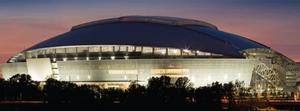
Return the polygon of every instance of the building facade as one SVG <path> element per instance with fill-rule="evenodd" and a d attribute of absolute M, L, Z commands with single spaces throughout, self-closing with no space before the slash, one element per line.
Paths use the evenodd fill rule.
<path fill-rule="evenodd" d="M 299 68 L 294 61 L 283 55 L 275 51 L 269 47 L 254 41 L 237 35 L 221 31 L 216 26 L 202 21 L 172 17 L 150 16 L 126 16 L 124 17 L 114 18 L 90 22 L 73 27 L 70 31 L 35 45 L 17 54 L 9 59 L 6 63 L 1 65 L 4 78 L 8 78 L 15 74 L 21 73 L 30 74 L 34 80 L 40 81 L 44 81 L 48 78 L 55 78 L 59 80 L 75 82 L 79 84 L 98 84 L 107 87 L 125 87 L 132 81 L 138 81 L 144 85 L 150 77 L 166 75 L 173 78 L 184 77 L 188 77 L 193 82 L 195 87 L 208 85 L 216 81 L 223 83 L 237 80 L 244 81 L 247 86 L 252 87 L 258 91 L 271 90 L 278 90 L 291 91 L 296 89 L 296 80 Z"/>

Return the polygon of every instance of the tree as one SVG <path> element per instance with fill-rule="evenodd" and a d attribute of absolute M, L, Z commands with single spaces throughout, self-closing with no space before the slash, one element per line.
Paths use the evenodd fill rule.
<path fill-rule="evenodd" d="M 17 74 L 15 75 L 8 79 L 10 80 L 8 81 L 20 83 L 23 84 L 27 84 L 32 82 L 31 77 L 30 75 L 24 74 Z"/>
<path fill-rule="evenodd" d="M 159 89 L 169 87 L 171 86 L 171 78 L 167 76 L 162 76 L 160 77 L 153 77 L 148 80 L 148 85 L 147 87 L 151 89 L 154 88 L 152 89 L 157 89 L 155 88 Z"/>
<path fill-rule="evenodd" d="M 230 111 L 233 107 L 234 101 L 234 84 L 231 82 L 227 83 L 226 82 L 223 86 L 224 90 L 224 96 L 225 98 L 223 99 L 228 100 L 228 108 Z"/>
<path fill-rule="evenodd" d="M 1 100 L 5 100 L 5 99 L 7 95 L 6 94 L 7 90 L 6 86 L 7 88 L 7 83 L 4 79 L 0 78 L 0 102 Z"/>
<path fill-rule="evenodd" d="M 76 88 L 75 88 L 74 92 L 71 92 L 73 96 L 70 98 L 73 98 L 73 101 L 70 102 L 75 103 L 88 104 L 86 103 L 92 104 L 96 103 L 97 96 L 96 92 L 95 92 L 91 89 L 94 87 L 87 85 L 83 85 L 81 86 L 80 86 Z"/>
<path fill-rule="evenodd" d="M 166 99 L 167 97 L 166 92 L 167 94 L 167 89 L 171 87 L 172 86 L 171 82 L 171 78 L 167 76 L 163 76 L 159 77 L 153 77 L 148 80 L 147 90 L 147 94 L 148 102 L 150 102 L 152 104 L 162 104 L 166 103 Z"/>
<path fill-rule="evenodd" d="M 224 92 L 223 85 L 221 83 L 217 82 L 213 82 L 211 87 L 211 91 L 212 97 L 211 95 L 212 104 L 216 107 L 212 107 L 215 109 L 220 110 L 222 109 L 221 104 L 222 103 L 221 100 L 224 95 L 225 95 Z"/>
<path fill-rule="evenodd" d="M 196 89 L 194 95 L 197 106 L 202 107 L 203 107 L 207 108 L 207 110 L 222 110 L 221 104 L 223 102 L 221 101 L 224 96 L 225 96 L 227 92 L 230 96 L 232 87 L 230 86 L 226 86 L 228 89 L 225 90 L 225 86 L 218 82 L 213 82 L 211 86 L 210 87 L 206 86 L 204 87 L 200 87 Z M 228 92 L 225 91 L 227 90 Z"/>
<path fill-rule="evenodd" d="M 246 91 L 250 91 L 246 88 L 245 89 L 245 85 L 244 81 L 240 81 L 236 80 L 233 86 L 235 86 L 233 88 L 235 96 L 240 100 L 241 100 L 246 96 L 248 92 Z"/>
<path fill-rule="evenodd" d="M 22 100 L 40 100 L 42 94 L 39 88 L 39 82 L 36 82 L 31 80 L 31 76 L 26 74 L 17 74 L 9 78 L 9 89 L 10 93 L 14 95 L 15 98 L 13 99 Z"/>
<path fill-rule="evenodd" d="M 166 102 L 170 104 L 186 104 L 192 101 L 192 97 L 193 98 L 191 94 L 190 95 L 190 91 L 192 91 L 193 87 L 192 89 L 192 84 L 188 78 L 186 77 L 180 77 L 179 79 L 178 77 L 174 84 L 171 84 L 171 87 L 168 87 L 166 90 L 166 100 L 167 98 Z"/>
<path fill-rule="evenodd" d="M 117 88 L 108 88 L 106 89 L 102 89 L 100 93 L 101 93 L 101 101 L 99 101 L 103 104 L 110 104 L 119 103 L 123 103 L 124 101 L 125 96 L 125 92 L 121 89 Z"/>
<path fill-rule="evenodd" d="M 181 77 L 177 79 L 175 83 L 175 87 L 178 88 L 191 88 L 193 86 L 189 79 L 186 77 Z"/>
<path fill-rule="evenodd" d="M 146 99 L 147 91 L 146 87 L 141 85 L 134 82 L 132 82 L 129 86 L 129 87 L 126 91 L 127 99 L 126 97 L 126 102 L 129 104 L 145 104 L 145 102 L 144 102 Z"/>
<path fill-rule="evenodd" d="M 62 100 L 62 95 L 63 91 L 62 90 L 62 86 L 61 82 L 58 81 L 54 79 L 50 78 L 48 79 L 47 79 L 45 87 L 44 85 L 44 90 L 43 90 L 45 94 L 46 98 L 45 98 L 48 103 L 60 103 Z"/>

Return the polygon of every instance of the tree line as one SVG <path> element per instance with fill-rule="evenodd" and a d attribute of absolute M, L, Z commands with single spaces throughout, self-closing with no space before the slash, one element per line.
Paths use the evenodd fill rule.
<path fill-rule="evenodd" d="M 147 85 L 145 86 L 139 84 L 135 81 L 132 82 L 127 89 L 113 88 L 104 88 L 94 85 L 77 85 L 71 82 L 59 81 L 50 78 L 45 83 L 33 81 L 29 75 L 23 74 L 17 74 L 7 80 L 0 79 L 0 101 L 43 101 L 48 104 L 82 104 L 105 105 L 121 105 L 134 106 L 139 105 L 143 106 L 148 105 L 155 106 L 162 105 L 179 106 L 177 105 L 186 106 L 191 106 L 199 108 L 204 108 L 212 110 L 222 110 L 222 102 L 227 101 L 228 108 L 231 108 L 234 103 L 234 97 L 238 94 L 244 94 L 239 91 L 244 90 L 241 86 L 242 82 L 233 82 L 222 84 L 218 82 L 214 82 L 209 86 L 200 87 L 194 88 L 188 77 L 180 77 L 175 82 L 171 82 L 171 78 L 167 76 L 155 77 L 150 78 Z"/>

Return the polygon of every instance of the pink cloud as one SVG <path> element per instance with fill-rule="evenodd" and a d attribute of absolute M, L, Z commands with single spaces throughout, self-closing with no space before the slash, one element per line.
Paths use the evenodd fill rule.
<path fill-rule="evenodd" d="M 54 36 L 64 32 L 65 31 L 69 28 L 68 24 L 50 23 L 46 21 L 45 22 L 41 21 L 26 19 L 20 20 L 16 19 L 6 20 L 1 19 L 0 22 L 0 42 L 1 40 L 0 49 L 0 63 L 4 62 L 6 61 L 8 56 L 10 56 L 27 48 L 33 45 L 34 44 L 46 39 L 50 38 Z"/>

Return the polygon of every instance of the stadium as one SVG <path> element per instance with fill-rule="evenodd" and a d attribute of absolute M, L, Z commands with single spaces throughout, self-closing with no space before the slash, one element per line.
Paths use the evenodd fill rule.
<path fill-rule="evenodd" d="M 188 77 L 193 83 L 195 87 L 208 85 L 216 81 L 223 83 L 237 80 L 244 81 L 247 87 L 251 87 L 261 92 L 267 90 L 274 90 L 293 91 L 296 87 L 296 78 L 300 67 L 292 60 L 267 46 L 244 37 L 219 30 L 215 25 L 201 21 L 174 17 L 152 16 L 126 16 L 122 17 L 100 20 L 82 24 L 72 27 L 70 31 L 57 36 L 37 44 L 11 57 L 6 63 L 1 65 L 3 76 L 6 80 L 16 74 L 30 74 L 33 80 L 40 81 L 44 81 L 49 78 L 53 78 L 63 81 L 69 81 L 81 84 L 97 84 L 106 87 L 127 87 L 131 81 L 137 81 L 142 84 L 146 84 L 147 80 L 151 77 L 166 75 L 172 78 L 184 77 Z"/>

